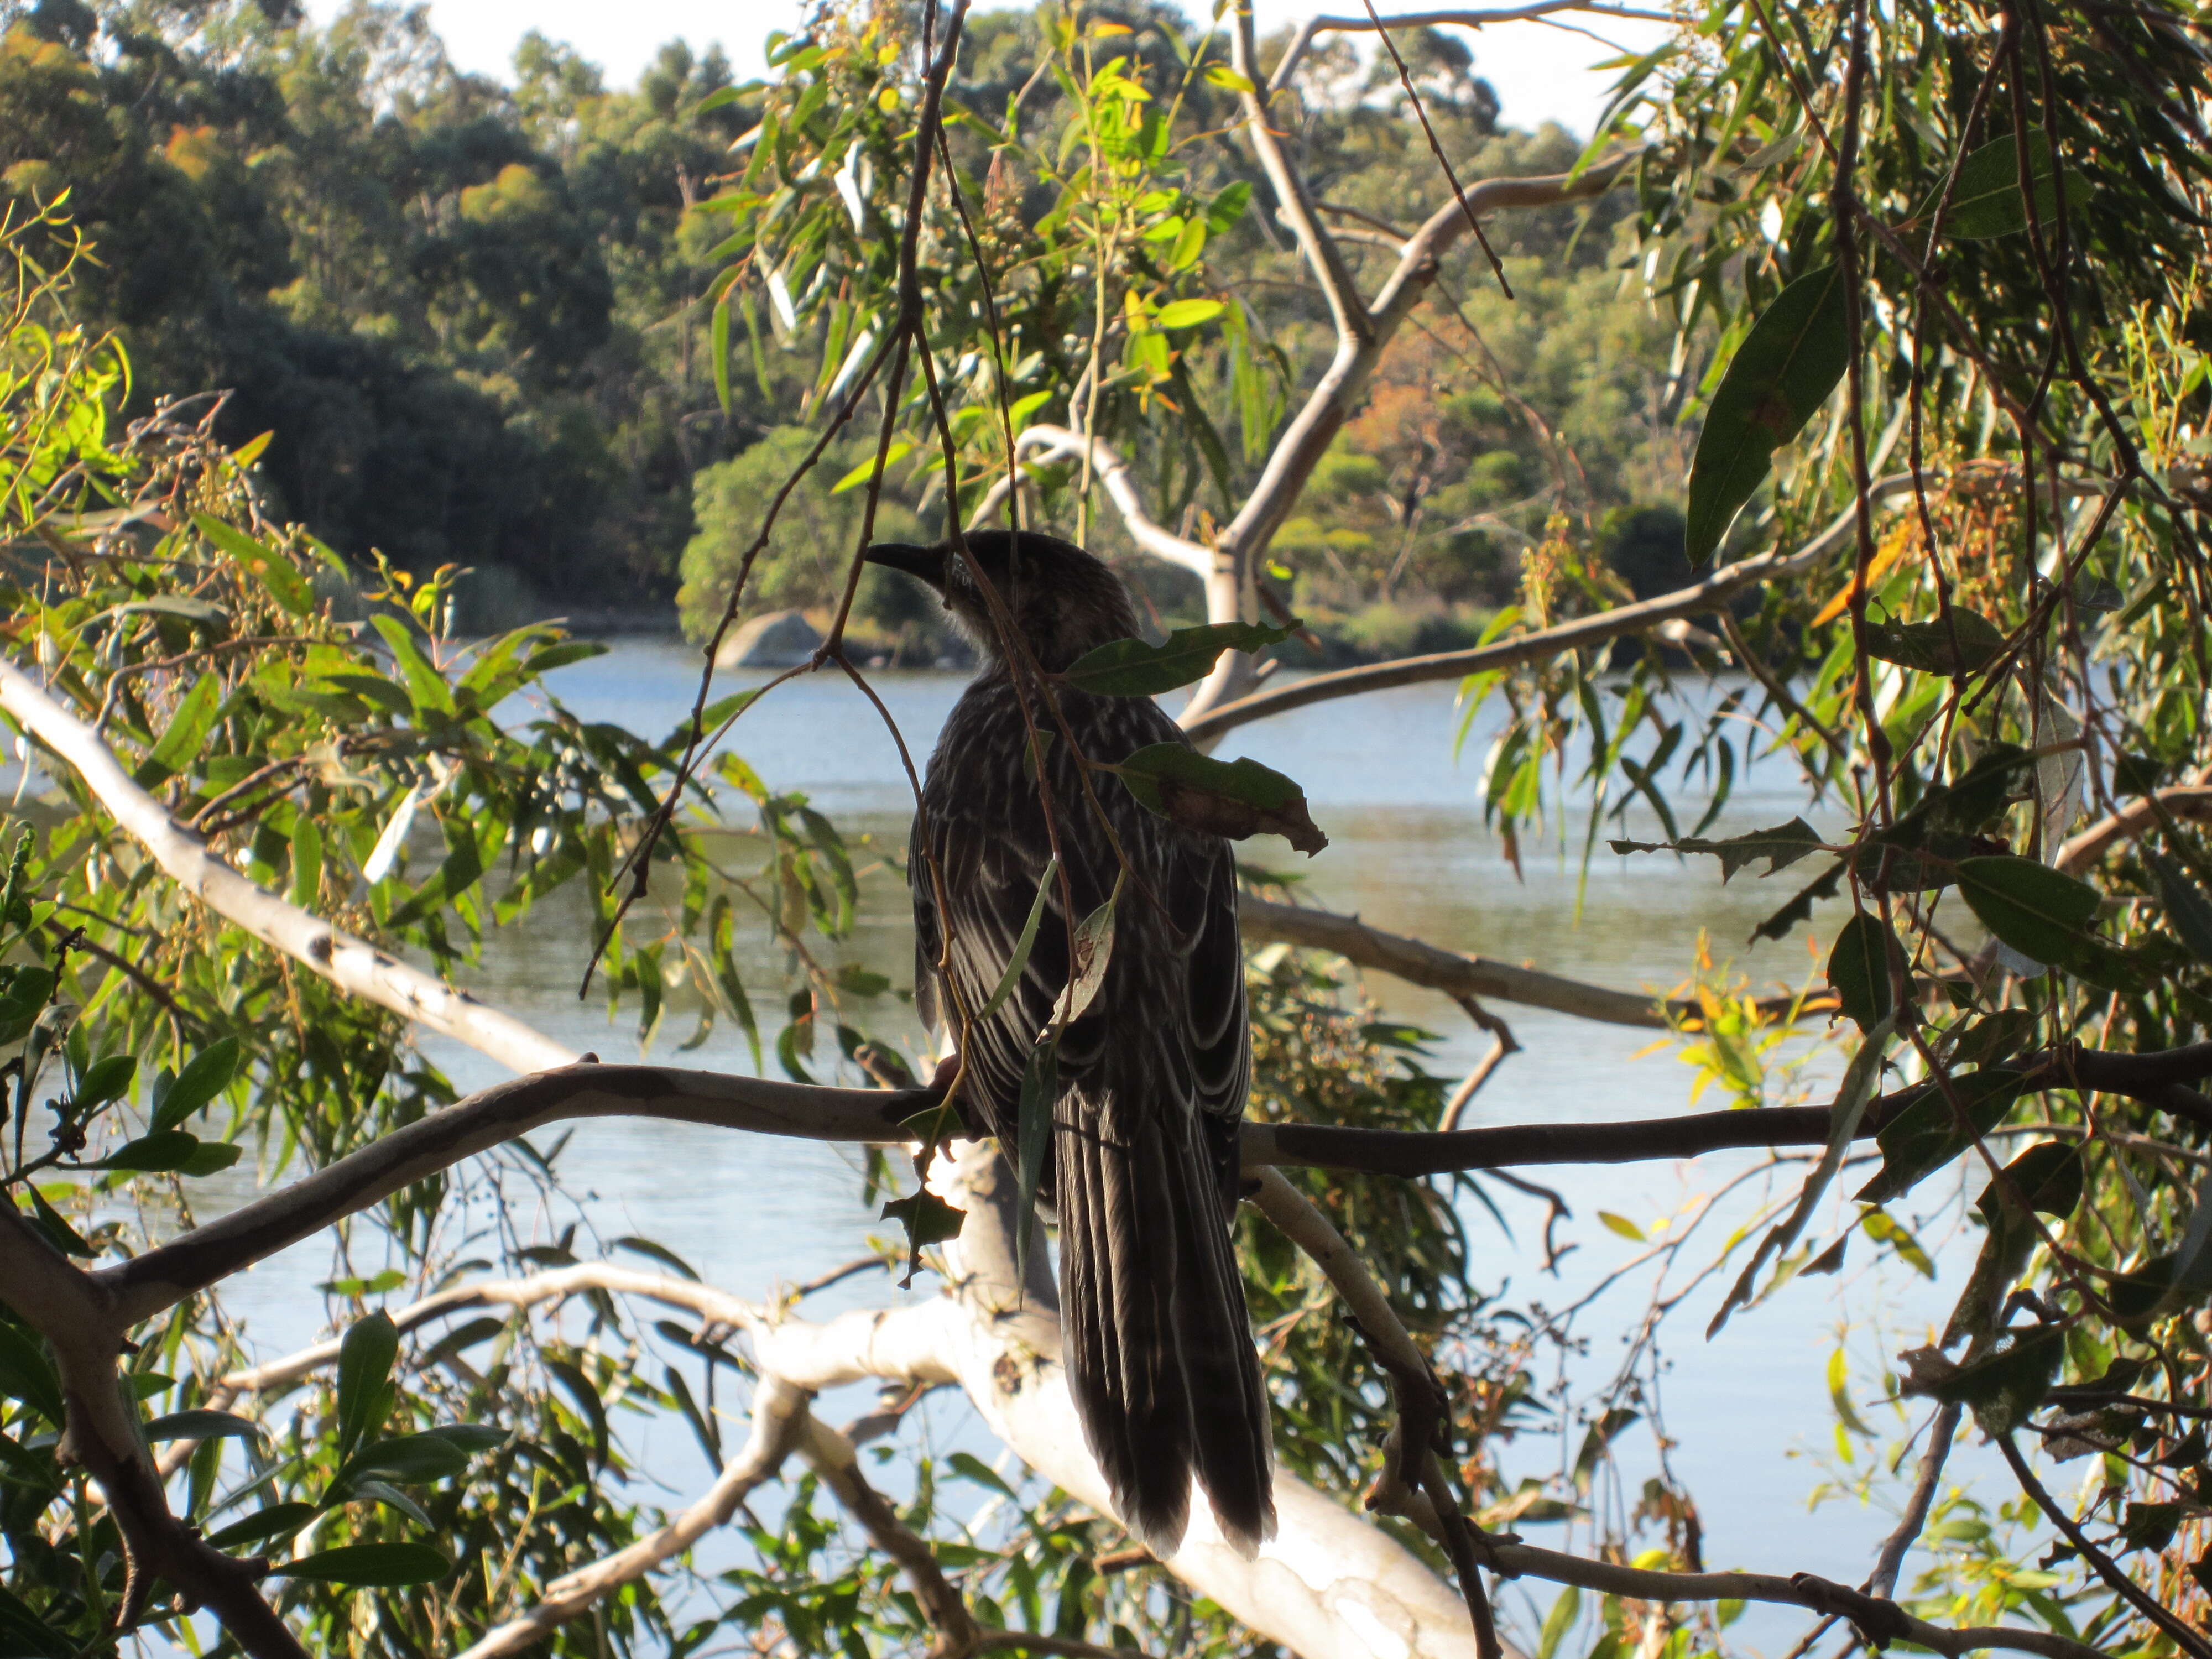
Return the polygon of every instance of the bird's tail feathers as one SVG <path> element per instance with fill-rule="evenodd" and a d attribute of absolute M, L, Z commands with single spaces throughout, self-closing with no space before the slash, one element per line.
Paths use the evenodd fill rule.
<path fill-rule="evenodd" d="M 1191 1125 L 1179 1135 L 1157 1116 L 1142 1124 L 1109 1092 L 1097 1101 L 1062 1100 L 1054 1164 L 1062 1243 L 1063 1359 L 1088 1442 L 1106 1475 L 1124 1524 L 1155 1555 L 1164 1559 L 1182 1543 L 1194 1475 L 1203 1487 L 1224 1538 L 1248 1557 L 1274 1532 L 1267 1405 L 1223 1205 Z"/>

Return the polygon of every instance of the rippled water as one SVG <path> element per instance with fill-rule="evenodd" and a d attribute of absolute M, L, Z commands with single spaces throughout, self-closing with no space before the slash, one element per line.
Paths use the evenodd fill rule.
<path fill-rule="evenodd" d="M 1786 893 L 1745 876 L 1723 888 L 1711 865 L 1598 853 L 1579 897 L 1577 859 L 1553 842 L 1525 848 L 1518 877 L 1482 823 L 1476 785 L 1488 727 L 1480 723 L 1455 764 L 1453 687 L 1416 687 L 1301 711 L 1232 733 L 1223 756 L 1249 755 L 1299 779 L 1332 845 L 1309 866 L 1279 842 L 1253 843 L 1246 854 L 1275 870 L 1297 866 L 1311 901 L 1428 940 L 1626 989 L 1672 988 L 1690 970 L 1700 932 L 1759 984 L 1801 985 L 1811 966 L 1803 935 L 1747 951 L 1741 942 Z M 1700 1335 L 1726 1279 L 1704 1284 L 1675 1316 L 1665 1397 L 1670 1462 L 1703 1504 L 1707 1563 L 1862 1579 L 1888 1517 L 1850 1505 L 1805 1510 L 1819 1472 L 1803 1453 L 1833 1453 L 1824 1366 L 1846 1320 L 1860 1360 L 1920 1342 L 1948 1300 L 1911 1274 L 1849 1269 L 1838 1278 L 1801 1281 L 1706 1344 Z M 603 1237 L 638 1233 L 667 1243 L 719 1283 L 744 1294 L 802 1279 L 859 1255 L 872 1229 L 850 1155 L 826 1147 L 657 1123 L 598 1122 L 580 1127 L 562 1162 Z M 775 789 L 803 789 L 853 837 L 902 847 L 911 799 L 894 744 L 863 698 L 841 678 L 825 674 L 786 684 L 740 720 L 731 743 Z M 1497 1189 L 1511 1237 L 1484 1212 L 1471 1213 L 1483 1288 L 1564 1306 L 1634 1254 L 1638 1247 L 1594 1222 L 1601 1209 L 1646 1229 L 1748 1165 L 1736 1154 L 1686 1164 L 1528 1171 L 1559 1187 L 1575 1208 L 1574 1251 L 1552 1279 L 1542 1273 L 1540 1203 Z M 1601 1121 L 1686 1110 L 1692 1073 L 1667 1051 L 1639 1056 L 1655 1035 L 1499 1005 L 1523 1048 L 1479 1096 L 1468 1122 Z M 588 941 L 579 905 L 555 903 L 489 942 L 472 988 L 571 1043 L 613 1060 L 635 1053 L 635 1030 L 574 995 Z M 659 735 L 690 708 L 696 657 L 673 641 L 632 641 L 555 677 L 559 695 L 580 714 Z M 317 1242 L 246 1274 L 233 1299 L 270 1352 L 312 1335 L 330 1250 Z M 894 872 L 865 875 L 860 922 L 844 957 L 912 983 L 906 890 Z M 1449 1000 L 1375 975 L 1367 990 L 1387 1011 L 1440 1033 L 1433 1068 L 1456 1075 L 1488 1046 Z M 921 763 L 963 684 L 955 675 L 883 674 L 876 681 Z M 1795 769 L 1778 759 L 1750 768 L 1714 834 L 1775 822 L 1808 807 Z M 1648 1271 L 1629 1274 L 1580 1328 L 1595 1340 L 1569 1370 L 1581 1381 L 1607 1374 L 1650 1289 Z M 705 1469 L 687 1437 L 651 1449 L 652 1469 L 676 1492 L 696 1491 Z M 1778 1653 L 1803 1628 L 1795 1615 L 1756 1613 L 1735 1632 Z M 737 1035 L 720 1030 L 683 1063 L 750 1070 Z M 493 1081 L 498 1071 L 472 1054 L 431 1046 L 465 1086 Z M 900 1292 L 863 1279 L 821 1300 L 824 1308 L 897 1298 Z M 870 1030 L 919 1042 L 910 1012 L 886 998 Z M 1631 1468 L 1648 1468 L 1656 1449 L 1641 1428 L 1620 1443 Z M 1509 1466 L 1538 1471 L 1557 1449 L 1532 1443 L 1509 1454 Z M 655 1052 L 665 1058 L 690 1022 L 672 1015 Z M 1931 1218 L 1956 1194 L 1917 1193 Z M 1969 1473 L 1983 1460 L 1963 1450 L 1956 1467 Z"/>

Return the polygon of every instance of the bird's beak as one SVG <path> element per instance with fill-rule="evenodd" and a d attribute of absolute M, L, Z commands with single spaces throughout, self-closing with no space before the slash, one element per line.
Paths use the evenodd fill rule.
<path fill-rule="evenodd" d="M 864 554 L 865 561 L 914 575 L 940 593 L 944 592 L 946 556 L 945 549 L 896 543 L 871 544 Z"/>

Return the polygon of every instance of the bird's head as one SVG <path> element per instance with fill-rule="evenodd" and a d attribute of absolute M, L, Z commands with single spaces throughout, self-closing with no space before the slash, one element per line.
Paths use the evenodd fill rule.
<path fill-rule="evenodd" d="M 979 531 L 967 534 L 965 556 L 951 541 L 927 547 L 906 544 L 875 544 L 865 554 L 870 562 L 907 573 L 928 584 L 969 634 L 994 659 L 1005 654 L 978 574 L 988 583 L 1013 619 L 1016 630 L 1042 668 L 1057 672 L 1097 646 L 1139 634 L 1136 617 L 1121 581 L 1104 562 L 1069 542 L 1037 532 Z"/>

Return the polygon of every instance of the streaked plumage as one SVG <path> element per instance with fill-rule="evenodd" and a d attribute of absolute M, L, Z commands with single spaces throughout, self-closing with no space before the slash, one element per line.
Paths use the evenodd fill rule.
<path fill-rule="evenodd" d="M 1131 866 L 1100 994 L 1061 1042 L 1055 1144 L 1043 1181 L 1060 1217 L 1063 1360 L 1084 1425 L 1127 1525 L 1159 1555 L 1182 1539 L 1195 1473 L 1227 1537 L 1247 1549 L 1273 1531 L 1267 1404 L 1229 1232 L 1238 1196 L 1237 1134 L 1250 1067 L 1232 858 L 1225 841 L 1182 829 L 1147 811 L 1109 775 L 1097 775 L 1096 793 Z M 953 709 L 930 762 L 911 868 L 917 927 L 918 986 L 926 1018 L 981 1008 L 1004 973 L 1053 852 L 1019 702 L 972 576 L 945 549 L 872 548 L 870 557 L 928 580 L 985 649 L 987 666 Z M 1073 919 L 1054 884 L 1024 975 L 999 1012 L 968 1035 L 966 1101 L 1012 1156 L 1017 1149 L 1020 1084 L 1026 1062 L 1067 981 L 1071 927 L 1107 900 L 1120 866 L 1066 745 L 1055 738 L 1045 754 Z M 1125 592 L 1107 567 L 1071 544 L 1031 532 L 971 534 L 968 544 L 1042 667 L 1057 672 L 1094 646 L 1139 632 Z M 1182 740 L 1176 725 L 1148 698 L 1102 698 L 1061 686 L 1060 706 L 1078 744 L 1092 761 L 1112 763 L 1151 743 Z M 1054 730 L 1032 686 L 1028 694 L 1042 730 Z M 933 884 L 924 848 L 936 857 L 942 893 Z"/>

